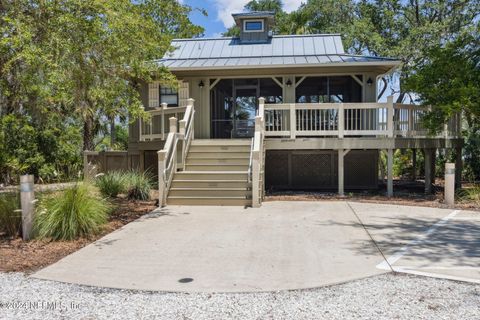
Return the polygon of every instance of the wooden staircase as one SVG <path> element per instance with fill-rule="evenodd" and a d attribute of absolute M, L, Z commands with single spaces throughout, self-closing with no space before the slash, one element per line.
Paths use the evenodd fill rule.
<path fill-rule="evenodd" d="M 249 169 L 251 149 L 251 139 L 246 139 L 204 140 L 192 140 L 185 162 L 184 170 L 175 172 L 167 197 L 167 205 L 209 205 L 242 206 L 251 205 L 252 199 L 251 183 L 249 179 Z"/>

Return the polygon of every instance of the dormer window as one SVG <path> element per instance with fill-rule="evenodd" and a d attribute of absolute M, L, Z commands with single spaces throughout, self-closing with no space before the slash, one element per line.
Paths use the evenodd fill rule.
<path fill-rule="evenodd" d="M 263 32 L 264 30 L 264 20 L 244 20 L 244 32 Z"/>
<path fill-rule="evenodd" d="M 274 12 L 264 11 L 255 11 L 253 12 L 247 12 L 243 13 L 233 14 L 232 15 L 238 28 L 240 29 L 240 33 L 239 37 L 240 43 L 267 43 L 271 37 L 271 33 L 272 27 L 274 23 Z"/>

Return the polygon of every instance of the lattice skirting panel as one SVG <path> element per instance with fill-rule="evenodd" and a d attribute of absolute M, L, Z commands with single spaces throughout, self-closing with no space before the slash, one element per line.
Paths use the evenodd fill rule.
<path fill-rule="evenodd" d="M 334 150 L 268 150 L 266 154 L 265 172 L 266 186 L 267 190 L 272 189 L 287 189 L 296 190 L 307 189 L 312 190 L 316 189 L 321 190 L 335 190 L 338 185 L 338 152 Z M 376 189 L 378 186 L 378 150 L 352 150 L 346 156 L 344 161 L 345 165 L 345 188 L 353 190 L 358 189 Z"/>

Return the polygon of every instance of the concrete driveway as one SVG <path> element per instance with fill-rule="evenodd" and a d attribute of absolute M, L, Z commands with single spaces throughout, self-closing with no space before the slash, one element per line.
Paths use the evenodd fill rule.
<path fill-rule="evenodd" d="M 339 201 L 323 202 L 265 202 L 261 208 L 168 206 L 130 224 L 33 275 L 33 277 L 94 286 L 161 291 L 222 292 L 274 291 L 279 290 L 309 288 L 338 283 L 388 272 L 392 270 L 476 282 L 480 281 L 480 213 L 429 208 L 357 203 Z"/>

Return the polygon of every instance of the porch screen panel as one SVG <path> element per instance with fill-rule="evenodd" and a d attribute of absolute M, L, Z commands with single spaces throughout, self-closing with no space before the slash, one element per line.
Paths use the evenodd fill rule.
<path fill-rule="evenodd" d="M 259 96 L 265 98 L 265 104 L 275 104 L 283 102 L 283 88 L 278 85 L 273 79 L 269 78 L 262 78 L 259 82 Z M 288 110 L 265 110 L 265 126 L 268 131 L 277 131 L 288 130 L 290 121 L 289 118 L 289 114 Z"/>

